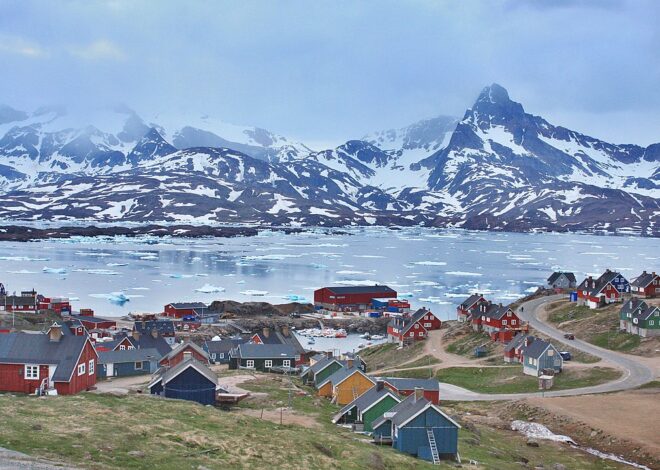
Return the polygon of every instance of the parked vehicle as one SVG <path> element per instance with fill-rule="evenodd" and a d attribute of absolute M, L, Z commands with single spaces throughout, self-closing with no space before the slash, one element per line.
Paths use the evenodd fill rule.
<path fill-rule="evenodd" d="M 574 334 L 569 333 L 565 333 L 567 334 L 564 334 L 564 338 L 570 340 L 574 340 L 575 338 Z"/>
<path fill-rule="evenodd" d="M 570 352 L 566 351 L 560 351 L 560 354 L 562 358 L 564 361 L 568 361 L 572 360 L 572 356 Z"/>

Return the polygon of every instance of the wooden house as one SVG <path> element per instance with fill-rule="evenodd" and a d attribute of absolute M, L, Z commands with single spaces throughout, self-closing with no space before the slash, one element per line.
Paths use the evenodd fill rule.
<path fill-rule="evenodd" d="M 563 365 L 563 360 L 557 349 L 550 343 L 540 339 L 536 338 L 527 345 L 523 345 L 521 353 L 523 368 L 523 373 L 537 377 L 543 375 L 546 370 L 552 370 L 556 373 L 561 372 Z"/>
<path fill-rule="evenodd" d="M 511 363 L 522 363 L 522 350 L 530 344 L 536 339 L 534 336 L 522 333 L 519 333 L 506 344 L 503 351 L 504 362 Z"/>
<path fill-rule="evenodd" d="M 261 344 L 245 343 L 239 345 L 230 351 L 230 356 L 229 369 L 246 369 L 257 370 L 263 372 L 271 372 L 274 367 L 277 370 L 293 370 L 295 367 L 295 360 L 297 352 L 293 346 L 286 344 Z"/>
<path fill-rule="evenodd" d="M 366 392 L 345 406 L 333 417 L 332 421 L 336 424 L 353 424 L 353 429 L 360 432 L 372 432 L 371 423 L 401 401 L 399 397 L 384 386 L 384 381 L 377 381 L 375 385 Z"/>
<path fill-rule="evenodd" d="M 317 384 L 318 395 L 331 398 L 333 402 L 339 405 L 345 405 L 356 399 L 375 385 L 375 381 L 362 372 L 359 368 L 355 367 L 349 368 L 342 368 L 321 382 Z"/>
<path fill-rule="evenodd" d="M 593 309 L 601 307 L 608 304 L 620 301 L 624 293 L 630 293 L 630 286 L 627 280 L 619 273 L 607 269 L 597 280 L 590 276 L 583 280 L 577 288 L 577 293 L 578 297 L 577 301 L 578 305 L 585 305 Z"/>
<path fill-rule="evenodd" d="M 384 285 L 375 285 L 373 286 L 357 286 L 335 287 L 326 287 L 318 289 L 314 292 L 314 304 L 319 308 L 336 311 L 337 310 L 365 310 L 371 306 L 373 299 L 396 299 L 397 295 L 396 291 Z"/>
<path fill-rule="evenodd" d="M 96 369 L 98 356 L 89 337 L 73 335 L 57 323 L 53 323 L 46 334 L 10 333 L 0 335 L 0 391 L 32 394 L 36 392 L 65 395 L 74 394 L 92 388 L 96 383 Z"/>
<path fill-rule="evenodd" d="M 434 404 L 439 404 L 440 400 L 439 388 L 439 384 L 438 380 L 432 379 L 403 378 L 389 377 L 385 377 L 380 380 L 383 380 L 386 388 L 388 388 L 398 395 L 406 397 L 412 395 L 417 390 L 421 390 L 423 397 Z"/>
<path fill-rule="evenodd" d="M 323 355 L 325 356 L 316 362 L 305 370 L 301 375 L 301 377 L 305 383 L 315 385 L 322 383 L 333 374 L 347 365 L 347 363 L 339 360 L 332 356 Z"/>
<path fill-rule="evenodd" d="M 462 302 L 457 308 L 457 320 L 460 322 L 469 322 L 471 319 L 471 312 L 476 309 L 477 309 L 479 305 L 483 303 L 487 303 L 487 301 L 481 294 L 475 293 Z"/>
<path fill-rule="evenodd" d="M 424 309 L 420 309 L 409 317 L 395 317 L 387 324 L 387 335 L 389 340 L 393 342 L 397 342 L 401 344 L 412 341 L 425 339 L 428 335 L 429 331 L 441 328 L 441 321 L 431 311 Z"/>
<path fill-rule="evenodd" d="M 36 313 L 38 309 L 38 298 L 36 294 L 32 295 L 29 291 L 20 295 L 6 295 L 0 296 L 0 311 L 15 312 Z"/>
<path fill-rule="evenodd" d="M 159 366 L 172 367 L 183 361 L 192 357 L 198 361 L 207 364 L 209 363 L 209 358 L 207 352 L 201 347 L 190 341 L 186 341 L 179 344 L 159 360 Z"/>
<path fill-rule="evenodd" d="M 120 377 L 153 374 L 158 368 L 158 359 L 160 355 L 156 349 L 132 349 L 130 350 L 104 351 L 98 353 L 99 358 L 98 362 L 97 373 L 97 378 Z"/>
<path fill-rule="evenodd" d="M 639 298 L 632 298 L 629 300 L 625 301 L 620 311 L 620 329 L 632 334 L 638 335 L 642 337 L 660 336 L 660 307 L 649 304 Z"/>
<path fill-rule="evenodd" d="M 237 336 L 234 337 L 214 339 L 210 341 L 205 341 L 202 346 L 209 356 L 210 362 L 218 364 L 229 364 L 230 360 L 230 351 L 240 344 L 243 344 L 249 341 L 248 337 Z"/>
<path fill-rule="evenodd" d="M 571 289 L 577 287 L 577 282 L 574 273 L 570 272 L 557 271 L 552 273 L 547 280 L 547 287 L 551 289 Z"/>
<path fill-rule="evenodd" d="M 201 302 L 176 302 L 165 305 L 164 310 L 164 315 L 171 318 L 181 319 L 185 317 L 192 316 L 196 317 L 198 316 L 202 316 L 207 313 L 208 309 L 207 305 Z"/>
<path fill-rule="evenodd" d="M 400 451 L 437 464 L 444 459 L 457 459 L 458 453 L 458 431 L 461 426 L 436 405 L 423 398 L 421 391 L 409 396 L 373 422 L 373 430 L 374 441 L 382 443 L 391 442 L 392 447 Z"/>
<path fill-rule="evenodd" d="M 206 405 L 210 405 L 215 404 L 217 392 L 219 389 L 217 377 L 206 365 L 192 358 L 189 358 L 184 361 L 179 363 L 173 367 L 161 367 L 155 374 L 148 386 L 151 394 L 167 398 L 188 400 L 197 402 Z"/>
<path fill-rule="evenodd" d="M 116 328 L 117 324 L 115 320 L 98 317 L 94 316 L 80 315 L 70 315 L 70 317 L 79 321 L 87 330 L 100 329 L 112 329 Z"/>
<path fill-rule="evenodd" d="M 307 363 L 307 353 L 296 337 L 289 329 L 288 326 L 282 326 L 279 331 L 268 327 L 264 327 L 261 332 L 253 334 L 250 340 L 251 343 L 258 344 L 268 344 L 273 345 L 277 344 L 284 345 L 290 345 L 296 350 L 295 361 L 295 366 L 297 367 Z"/>
<path fill-rule="evenodd" d="M 164 338 L 166 342 L 172 346 L 175 344 L 175 330 L 174 321 L 167 319 L 155 319 L 151 320 L 143 320 L 134 322 L 133 330 L 137 331 L 142 335 L 151 335 L 155 329 L 159 337 Z"/>
<path fill-rule="evenodd" d="M 630 292 L 635 295 L 645 298 L 652 298 L 660 296 L 660 276 L 654 272 L 648 273 L 644 270 L 641 275 L 634 279 L 630 284 Z"/>
<path fill-rule="evenodd" d="M 471 311 L 473 327 L 476 331 L 483 331 L 487 333 L 497 333 L 506 330 L 513 330 L 520 329 L 523 325 L 516 313 L 508 306 L 504 306 L 501 304 L 495 304 L 491 302 L 480 303 L 477 308 Z"/>

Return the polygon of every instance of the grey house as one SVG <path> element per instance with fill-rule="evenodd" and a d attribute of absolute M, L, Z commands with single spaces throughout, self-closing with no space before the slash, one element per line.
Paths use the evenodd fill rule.
<path fill-rule="evenodd" d="M 573 272 L 564 272 L 558 271 L 560 272 L 554 272 L 547 280 L 547 287 L 552 289 L 556 288 L 565 289 L 576 288 L 577 284 L 576 278 Z"/>
<path fill-rule="evenodd" d="M 273 368 L 296 368 L 295 364 L 297 352 L 294 346 L 287 344 L 259 344 L 247 343 L 239 345 L 230 351 L 229 370 L 242 369 L 251 369 L 269 373 Z"/>
<path fill-rule="evenodd" d="M 540 339 L 536 339 L 527 346 L 522 348 L 521 354 L 523 366 L 523 373 L 538 377 L 543 375 L 544 370 L 552 370 L 555 372 L 561 372 L 563 364 L 563 360 L 557 349 L 550 343 Z"/>

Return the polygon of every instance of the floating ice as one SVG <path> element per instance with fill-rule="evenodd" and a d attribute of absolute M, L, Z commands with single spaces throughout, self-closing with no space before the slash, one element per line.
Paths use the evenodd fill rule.
<path fill-rule="evenodd" d="M 356 258 L 360 258 L 373 259 L 385 258 L 385 256 L 379 255 L 352 255 Z"/>
<path fill-rule="evenodd" d="M 66 274 L 67 272 L 66 268 L 54 268 L 44 267 L 42 270 L 43 273 L 54 274 Z"/>
<path fill-rule="evenodd" d="M 178 279 L 189 278 L 193 277 L 193 275 L 189 274 L 169 273 L 163 273 L 160 275 L 174 279 Z"/>
<path fill-rule="evenodd" d="M 328 266 L 324 264 L 316 263 L 311 263 L 310 266 L 315 269 L 324 269 L 328 268 Z"/>
<path fill-rule="evenodd" d="M 243 291 L 240 291 L 240 294 L 248 296 L 264 296 L 268 294 L 268 291 L 254 290 L 247 290 Z"/>
<path fill-rule="evenodd" d="M 112 262 L 111 263 L 107 263 L 106 266 L 111 267 L 117 267 L 128 266 L 128 263 Z"/>
<path fill-rule="evenodd" d="M 196 292 L 205 293 L 215 293 L 224 292 L 226 288 L 218 286 L 214 286 L 208 283 L 199 288 L 195 289 Z"/>
<path fill-rule="evenodd" d="M 23 256 L 0 256 L 0 260 L 5 261 L 49 261 L 49 258 L 34 258 Z"/>
<path fill-rule="evenodd" d="M 448 264 L 446 262 L 436 261 L 419 261 L 417 262 L 412 262 L 411 264 L 415 265 L 426 266 L 444 266 Z"/>
<path fill-rule="evenodd" d="M 419 301 L 424 302 L 432 303 L 442 305 L 448 305 L 452 303 L 447 301 L 439 297 L 429 296 L 431 297 L 419 298 Z"/>
<path fill-rule="evenodd" d="M 23 269 L 22 270 L 12 271 L 7 271 L 8 273 L 13 274 L 36 274 L 36 272 Z"/>
<path fill-rule="evenodd" d="M 90 294 L 89 293 L 90 297 L 106 299 L 112 303 L 119 305 L 122 305 L 130 301 L 130 296 L 125 295 L 123 292 L 113 292 L 108 294 Z"/>
<path fill-rule="evenodd" d="M 397 296 L 399 298 L 410 298 L 414 297 L 413 293 L 409 292 L 405 292 L 401 293 L 398 293 Z"/>
<path fill-rule="evenodd" d="M 290 294 L 288 295 L 283 296 L 283 298 L 292 302 L 305 302 L 307 301 L 306 297 L 301 295 Z"/>
<path fill-rule="evenodd" d="M 109 270 L 103 269 L 90 269 L 83 268 L 74 270 L 76 272 L 83 272 L 88 274 L 103 275 L 119 275 L 120 273 L 116 271 Z"/>
<path fill-rule="evenodd" d="M 103 252 L 89 251 L 78 251 L 80 252 L 75 252 L 76 255 L 83 256 L 104 257 L 114 256 L 110 253 Z"/>
<path fill-rule="evenodd" d="M 436 282 L 432 281 L 413 281 L 413 284 L 419 286 L 438 286 L 440 285 Z"/>
<path fill-rule="evenodd" d="M 341 280 L 339 281 L 335 281 L 334 284 L 341 285 L 354 286 L 352 285 L 359 286 L 374 286 L 378 284 L 378 281 L 368 280 Z"/>
<path fill-rule="evenodd" d="M 364 275 L 368 274 L 367 272 L 350 270 L 339 270 L 341 271 L 336 271 L 336 274 L 341 275 Z"/>
<path fill-rule="evenodd" d="M 302 254 L 268 254 L 266 255 L 260 255 L 244 256 L 240 259 L 247 261 L 273 261 L 284 260 L 290 258 L 299 258 L 303 256 Z"/>
<path fill-rule="evenodd" d="M 483 275 L 480 273 L 469 272 L 461 271 L 449 271 L 444 273 L 447 275 L 457 276 L 474 277 L 480 277 Z"/>

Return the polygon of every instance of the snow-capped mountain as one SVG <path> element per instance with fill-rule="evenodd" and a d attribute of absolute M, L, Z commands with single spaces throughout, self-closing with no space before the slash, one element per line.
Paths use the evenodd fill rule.
<path fill-rule="evenodd" d="M 31 114 L 0 105 L 0 218 L 7 220 L 173 221 L 201 223 L 238 222 L 309 225 L 383 224 L 449 226 L 482 229 L 622 230 L 649 235 L 660 235 L 660 143 L 646 147 L 611 144 L 550 123 L 525 112 L 522 105 L 511 100 L 506 90 L 495 84 L 485 88 L 462 119 L 441 116 L 398 129 L 377 132 L 331 149 L 316 151 L 300 143 L 259 128 L 230 125 L 207 116 L 181 115 L 174 120 L 158 114 L 145 119 L 125 106 L 81 113 L 60 108 L 43 108 Z"/>

